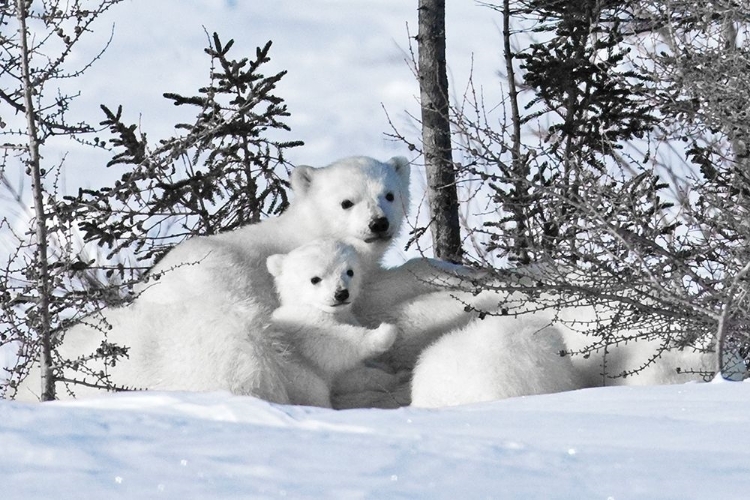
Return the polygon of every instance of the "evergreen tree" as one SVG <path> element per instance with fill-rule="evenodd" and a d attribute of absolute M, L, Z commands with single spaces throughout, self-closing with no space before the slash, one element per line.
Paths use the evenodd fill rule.
<path fill-rule="evenodd" d="M 58 1 L 41 2 L 14 0 L 0 6 L 1 47 L 0 64 L 3 70 L 0 76 L 0 134 L 6 139 L 2 147 L 5 152 L 0 170 L 6 189 L 14 189 L 6 176 L 13 164 L 20 164 L 31 181 L 32 210 L 28 213 L 32 232 L 23 234 L 15 228 L 15 221 L 5 217 L 0 222 L 0 229 L 9 243 L 15 243 L 0 279 L 0 345 L 12 345 L 18 349 L 18 363 L 10 370 L 8 382 L 0 388 L 0 393 L 13 395 L 18 378 L 27 374 L 31 359 L 38 359 L 41 367 L 41 400 L 55 399 L 55 341 L 52 334 L 75 315 L 75 306 L 80 302 L 75 292 L 82 279 L 75 274 L 81 270 L 80 263 L 70 249 L 67 228 L 60 218 L 57 178 L 59 165 L 50 164 L 43 154 L 51 141 L 65 137 L 81 140 L 95 129 L 88 123 L 70 123 L 66 117 L 76 95 L 66 95 L 54 87 L 62 80 L 79 77 L 93 63 L 74 68 L 70 60 L 76 46 L 91 29 L 96 19 L 120 0 L 103 0 L 98 2 Z M 14 192 L 16 202 L 25 207 L 26 201 L 20 188 Z M 122 353 L 114 352 L 114 359 Z"/>
<path fill-rule="evenodd" d="M 114 345 L 107 341 L 108 324 L 99 313 L 105 307 L 121 306 L 134 298 L 133 285 L 147 276 L 147 272 L 172 246 L 190 236 L 213 234 L 256 222 L 268 215 L 280 213 L 287 205 L 287 170 L 283 152 L 301 142 L 273 140 L 270 135 L 289 130 L 283 121 L 289 114 L 281 98 L 274 94 L 275 87 L 285 72 L 266 77 L 260 72 L 269 59 L 270 42 L 256 51 L 254 58 L 232 59 L 229 54 L 234 42 L 223 43 L 214 33 L 206 50 L 211 62 L 210 83 L 194 96 L 164 94 L 175 106 L 191 106 L 197 110 L 194 123 L 176 125 L 177 134 L 152 146 L 135 125 L 125 123 L 121 105 L 115 111 L 103 105 L 104 119 L 99 130 L 87 125 L 76 126 L 75 134 L 88 133 L 97 137 L 85 141 L 95 147 L 108 148 L 107 141 L 100 138 L 105 130 L 110 130 L 113 155 L 107 166 L 124 170 L 114 185 L 85 191 L 61 200 L 51 195 L 44 198 L 48 237 L 28 242 L 5 220 L 2 226 L 21 243 L 18 251 L 12 255 L 0 284 L 0 292 L 3 296 L 1 343 L 18 346 L 17 365 L 8 368 L 8 380 L 3 387 L 4 395 L 13 397 L 18 381 L 26 376 L 42 351 L 42 362 L 46 368 L 46 386 L 63 380 L 69 392 L 75 394 L 76 383 L 113 390 L 133 389 L 113 386 L 105 370 L 127 355 L 127 346 Z M 82 320 L 100 331 L 103 338 L 97 350 L 74 359 L 63 359 L 55 348 L 65 341 L 65 331 Z M 49 323 L 46 332 L 38 331 L 40 275 L 38 241 L 52 242 L 55 250 L 48 258 Z M 71 368 L 81 376 L 74 379 L 62 379 L 63 368 Z M 60 235 L 80 234 L 83 241 L 62 240 Z M 107 250 L 106 255 L 92 256 L 91 247 Z M 104 370 L 90 368 L 94 362 L 104 361 Z M 43 392 L 42 399 L 54 399 L 54 392 Z M 48 98 L 40 87 L 37 92 L 39 99 Z M 50 346 L 43 344 L 46 333 Z"/>
<path fill-rule="evenodd" d="M 169 93 L 164 95 L 176 106 L 192 106 L 198 112 L 194 123 L 176 125 L 179 135 L 161 140 L 153 147 L 135 125 L 124 123 L 122 106 L 115 111 L 102 105 L 106 118 L 101 124 L 109 127 L 113 137 L 110 142 L 117 152 L 107 166 L 125 166 L 126 170 L 116 184 L 95 190 L 82 190 L 68 205 L 70 216 L 78 221 L 86 241 L 94 241 L 109 248 L 113 255 L 128 248 L 142 263 L 141 269 L 147 269 L 177 243 L 190 236 L 215 234 L 259 221 L 264 217 L 280 213 L 288 206 L 285 150 L 303 144 L 298 141 L 277 141 L 269 137 L 276 130 L 289 131 L 283 121 L 289 114 L 283 100 L 274 94 L 276 85 L 286 72 L 266 77 L 260 71 L 269 60 L 270 42 L 257 50 L 254 58 L 230 59 L 229 54 L 233 41 L 223 44 L 215 33 L 206 52 L 211 58 L 210 85 L 198 90 L 198 96 L 185 96 Z"/>

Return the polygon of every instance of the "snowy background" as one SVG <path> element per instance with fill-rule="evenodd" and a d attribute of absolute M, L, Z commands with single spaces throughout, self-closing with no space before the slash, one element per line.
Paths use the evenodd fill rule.
<path fill-rule="evenodd" d="M 402 498 L 677 499 L 742 498 L 750 485 L 750 384 L 721 382 L 667 387 L 594 389 L 441 410 L 419 409 L 335 411 L 273 405 L 250 398 L 218 394 L 149 393 L 121 394 L 97 400 L 36 405 L 0 401 L 0 499 L 219 498 Z M 408 114 L 417 115 L 417 86 L 409 66 L 408 22 L 412 36 L 416 31 L 416 1 L 399 0 L 262 0 L 244 1 L 194 0 L 132 0 L 115 7 L 101 23 L 88 48 L 93 53 L 106 42 L 111 24 L 115 24 L 114 40 L 105 55 L 83 78 L 69 82 L 82 93 L 73 110 L 82 118 L 99 121 L 98 104 L 123 105 L 128 119 L 139 122 L 152 141 L 169 134 L 181 111 L 160 96 L 166 91 L 188 94 L 207 82 L 206 30 L 236 40 L 235 55 L 274 40 L 268 73 L 289 70 L 278 89 L 291 111 L 289 139 L 302 139 L 306 146 L 289 151 L 291 163 L 321 166 L 346 155 L 364 154 L 382 159 L 410 153 L 384 136 L 390 129 L 384 108 L 401 132 L 416 138 L 419 132 Z M 489 103 L 499 98 L 500 38 L 496 13 L 469 0 L 450 0 L 447 15 L 448 59 L 453 94 L 461 94 L 472 69 Z M 69 142 L 46 152 L 46 160 L 57 161 L 66 151 L 65 188 L 98 187 L 112 173 L 103 171 L 102 160 Z M 413 174 L 417 187 L 424 182 L 419 168 Z"/>
<path fill-rule="evenodd" d="M 415 141 L 421 133 L 410 115 L 419 117 L 418 86 L 411 69 L 410 40 L 417 32 L 416 2 L 401 0 L 255 0 L 249 2 L 210 0 L 162 0 L 158 2 L 127 0 L 101 17 L 98 31 L 86 41 L 86 50 L 78 53 L 81 63 L 104 46 L 114 24 L 114 39 L 101 60 L 87 72 L 85 78 L 71 81 L 71 90 L 83 92 L 73 109 L 81 117 L 97 123 L 102 115 L 98 104 L 124 105 L 126 117 L 139 124 L 152 140 L 168 135 L 176 121 L 193 117 L 179 115 L 183 111 L 161 96 L 165 91 L 191 95 L 208 82 L 209 58 L 203 51 L 208 42 L 206 33 L 218 32 L 224 42 L 234 38 L 235 45 L 230 54 L 252 56 L 257 48 L 272 39 L 271 62 L 264 67 L 266 75 L 287 69 L 288 73 L 279 84 L 277 94 L 285 99 L 292 116 L 286 121 L 292 130 L 285 138 L 304 140 L 305 146 L 291 150 L 287 157 L 292 163 L 323 166 L 341 157 L 363 154 L 384 160 L 395 155 L 409 155 L 405 145 L 384 137 L 391 130 L 388 115 L 401 132 Z M 452 95 L 462 95 L 473 67 L 474 78 L 485 86 L 490 104 L 498 103 L 501 62 L 499 17 L 493 11 L 470 0 L 453 0 L 447 4 L 448 60 Z M 101 165 L 90 160 L 90 150 L 85 158 L 67 160 L 67 184 L 75 191 L 80 184 L 94 186 L 103 175 Z"/>

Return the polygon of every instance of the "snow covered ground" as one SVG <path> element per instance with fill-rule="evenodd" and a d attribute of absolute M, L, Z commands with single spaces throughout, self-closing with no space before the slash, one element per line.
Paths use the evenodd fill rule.
<path fill-rule="evenodd" d="M 216 393 L 125 393 L 96 400 L 32 405 L 0 400 L 0 497 L 7 500 L 23 499 L 272 498 L 347 499 L 369 498 L 520 499 L 743 499 L 750 486 L 750 387 L 749 383 L 717 383 L 654 387 L 613 387 L 514 399 L 450 409 L 351 410 L 340 411 L 272 405 L 253 398 Z"/>

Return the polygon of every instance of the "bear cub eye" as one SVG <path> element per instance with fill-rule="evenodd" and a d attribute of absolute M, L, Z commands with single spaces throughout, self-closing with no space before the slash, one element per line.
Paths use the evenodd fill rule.
<path fill-rule="evenodd" d="M 322 279 L 321 278 L 316 276 L 316 277 L 311 278 L 310 282 L 314 285 L 316 285 L 322 281 Z"/>
<path fill-rule="evenodd" d="M 354 276 L 354 271 L 350 269 L 346 271 L 347 276 L 352 277 Z"/>
<path fill-rule="evenodd" d="M 389 202 L 393 202 L 395 198 L 393 193 L 390 192 L 385 195 L 385 199 Z"/>
<path fill-rule="evenodd" d="M 353 206 L 354 204 L 353 202 L 347 199 L 347 200 L 342 201 L 341 204 L 342 209 L 347 210 Z"/>

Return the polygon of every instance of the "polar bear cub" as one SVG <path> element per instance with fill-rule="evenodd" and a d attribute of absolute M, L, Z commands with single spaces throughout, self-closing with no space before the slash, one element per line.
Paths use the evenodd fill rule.
<path fill-rule="evenodd" d="M 352 245 L 339 240 L 320 239 L 297 248 L 286 254 L 277 254 L 267 257 L 267 268 L 274 278 L 280 306 L 272 312 L 270 330 L 287 349 L 282 369 L 290 402 L 296 404 L 331 407 L 331 387 L 336 376 L 357 366 L 366 359 L 382 354 L 392 346 L 397 334 L 396 326 L 385 323 L 374 329 L 363 328 L 352 314 L 352 305 L 359 293 L 362 281 L 362 268 L 355 249 Z"/>
<path fill-rule="evenodd" d="M 490 401 L 518 396 L 551 393 L 581 388 L 579 377 L 569 356 L 560 356 L 565 347 L 562 336 L 558 329 L 541 319 L 530 316 L 491 316 L 482 320 L 478 319 L 463 328 L 445 335 L 423 351 L 418 360 L 412 377 L 412 405 L 422 407 L 438 407 Z"/>

